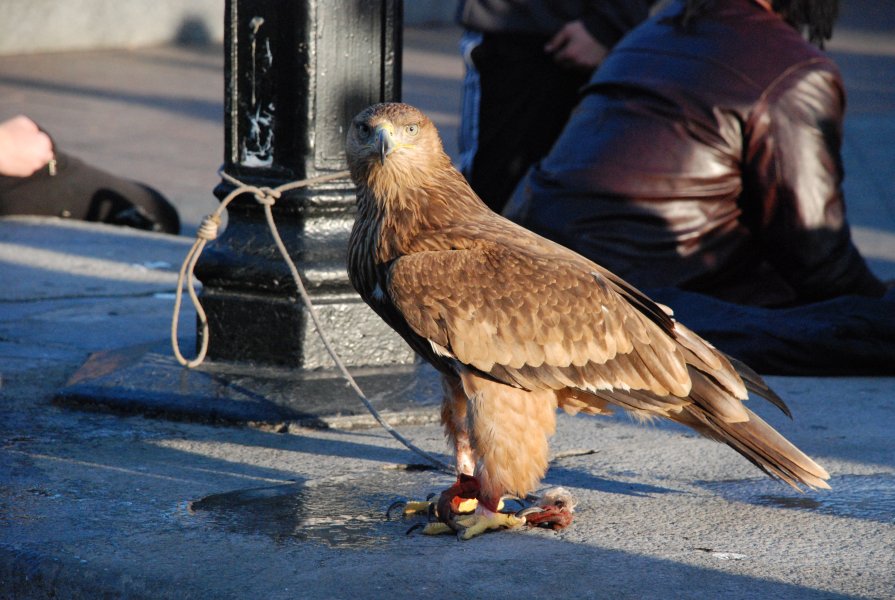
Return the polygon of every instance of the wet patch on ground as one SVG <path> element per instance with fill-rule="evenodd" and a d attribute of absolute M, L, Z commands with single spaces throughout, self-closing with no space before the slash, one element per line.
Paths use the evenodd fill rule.
<path fill-rule="evenodd" d="M 399 522 L 388 522 L 386 511 L 395 500 L 411 497 L 423 489 L 439 489 L 431 474 L 406 472 L 385 474 L 380 480 L 316 481 L 242 489 L 206 496 L 188 503 L 181 517 L 194 526 L 206 526 L 234 533 L 268 536 L 278 543 L 315 542 L 342 548 L 372 548 L 400 538 L 408 526 Z"/>
<path fill-rule="evenodd" d="M 703 482 L 706 487 L 731 501 L 787 509 L 808 511 L 829 515 L 895 524 L 895 473 L 878 473 L 867 475 L 845 475 L 831 478 L 829 482 L 832 490 L 811 491 L 800 493 L 774 480 L 741 480 L 730 482 Z"/>

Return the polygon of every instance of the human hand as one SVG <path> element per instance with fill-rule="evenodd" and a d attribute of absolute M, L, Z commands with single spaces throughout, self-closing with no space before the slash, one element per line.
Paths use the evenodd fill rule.
<path fill-rule="evenodd" d="M 48 135 L 41 131 L 35 123 L 27 117 L 21 115 L 0 123 L 0 175 L 19 177 L 26 177 L 48 164 L 53 159 L 53 150 L 52 143 Z"/>
<path fill-rule="evenodd" d="M 594 70 L 608 53 L 608 49 L 591 35 L 580 20 L 576 20 L 566 23 L 545 46 L 545 51 L 553 56 L 554 60 L 563 67 L 579 69 Z"/>

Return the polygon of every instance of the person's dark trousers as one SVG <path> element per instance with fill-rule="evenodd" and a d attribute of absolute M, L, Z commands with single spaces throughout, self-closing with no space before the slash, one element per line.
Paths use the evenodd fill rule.
<path fill-rule="evenodd" d="M 128 226 L 146 230 L 177 234 L 181 230 L 177 211 L 166 198 L 154 189 L 140 183 L 120 178 L 88 165 L 76 158 L 56 152 L 55 174 L 45 167 L 28 177 L 0 176 L 0 216 L 19 215 L 53 216 Z"/>
<path fill-rule="evenodd" d="M 702 294 L 672 288 L 644 289 L 651 298 L 673 308 L 676 319 L 729 355 L 740 360 L 761 374 L 827 376 L 864 375 L 895 375 L 895 288 L 890 289 L 884 299 L 850 295 L 805 305 L 782 308 L 770 308 L 740 305 L 724 301 Z"/>
<path fill-rule="evenodd" d="M 591 73 L 559 67 L 543 49 L 549 38 L 538 36 L 499 34 L 485 34 L 480 45 L 472 51 L 471 56 L 480 77 L 480 88 L 477 149 L 468 178 L 472 187 L 491 209 L 499 213 L 529 166 L 547 154 L 561 131 L 578 100 L 579 91 L 588 81 Z"/>

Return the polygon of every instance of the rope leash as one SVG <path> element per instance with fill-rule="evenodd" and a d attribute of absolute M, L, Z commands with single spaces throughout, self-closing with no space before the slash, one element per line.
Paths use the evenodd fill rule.
<path fill-rule="evenodd" d="M 197 232 L 197 238 L 188 252 L 179 272 L 171 328 L 172 349 L 178 362 L 188 368 L 196 368 L 206 359 L 209 341 L 209 330 L 207 316 L 194 289 L 194 268 L 207 243 L 217 237 L 222 214 L 235 198 L 246 193 L 251 193 L 257 202 L 262 205 L 267 223 L 276 245 L 290 271 L 304 305 L 326 350 L 347 382 L 376 421 L 399 442 L 441 470 L 449 474 L 456 473 L 452 467 L 413 444 L 384 420 L 368 399 L 336 352 L 323 328 L 321 321 L 302 281 L 298 270 L 281 238 L 272 213 L 272 207 L 284 192 L 344 178 L 349 175 L 348 170 L 292 182 L 273 188 L 248 185 L 221 170 L 218 174 L 235 188 L 221 201 L 219 208 L 204 218 Z M 177 333 L 179 323 L 183 289 L 185 280 L 187 290 L 201 325 L 201 344 L 197 356 L 192 359 L 185 358 L 180 350 Z"/>

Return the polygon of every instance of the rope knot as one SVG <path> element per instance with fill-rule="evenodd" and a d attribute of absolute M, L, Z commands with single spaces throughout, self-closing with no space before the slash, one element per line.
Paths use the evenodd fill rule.
<path fill-rule="evenodd" d="M 206 215 L 203 219 L 197 231 L 197 237 L 204 240 L 209 241 L 216 239 L 221 219 L 216 215 Z"/>
<path fill-rule="evenodd" d="M 280 190 L 268 187 L 260 187 L 254 192 L 254 196 L 257 202 L 263 205 L 273 206 L 277 200 L 281 197 L 281 192 Z"/>

